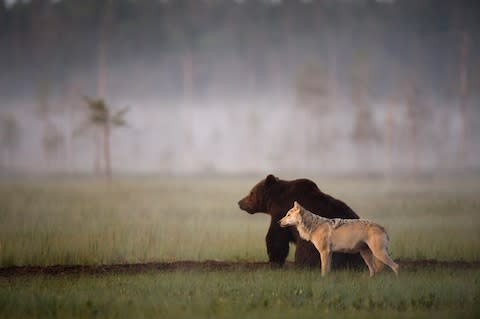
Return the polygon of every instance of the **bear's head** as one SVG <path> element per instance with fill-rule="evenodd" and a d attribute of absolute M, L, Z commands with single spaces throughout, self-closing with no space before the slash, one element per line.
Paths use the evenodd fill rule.
<path fill-rule="evenodd" d="M 266 178 L 262 180 L 258 183 L 251 189 L 250 193 L 238 202 L 239 208 L 251 214 L 259 212 L 267 212 L 267 194 L 269 189 L 279 181 L 279 179 L 273 175 L 269 174 Z"/>

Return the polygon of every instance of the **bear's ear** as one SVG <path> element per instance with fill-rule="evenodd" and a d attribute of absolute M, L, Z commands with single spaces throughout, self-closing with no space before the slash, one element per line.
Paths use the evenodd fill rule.
<path fill-rule="evenodd" d="M 294 201 L 294 207 L 297 208 L 300 206 L 298 202 L 296 201 Z"/>
<path fill-rule="evenodd" d="M 276 183 L 278 180 L 278 178 L 271 174 L 266 177 L 265 185 L 267 186 L 267 187 L 272 185 Z"/>

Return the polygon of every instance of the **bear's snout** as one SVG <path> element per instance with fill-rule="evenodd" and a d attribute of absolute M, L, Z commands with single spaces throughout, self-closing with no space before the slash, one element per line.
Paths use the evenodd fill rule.
<path fill-rule="evenodd" d="M 238 204 L 239 208 L 243 210 L 248 210 L 249 208 L 248 201 L 247 203 L 245 199 L 243 199 L 239 201 Z"/>
<path fill-rule="evenodd" d="M 240 209 L 245 211 L 249 213 L 249 214 L 253 214 L 255 212 L 252 208 L 250 204 L 247 199 L 248 198 L 242 198 L 238 203 L 238 205 Z"/>

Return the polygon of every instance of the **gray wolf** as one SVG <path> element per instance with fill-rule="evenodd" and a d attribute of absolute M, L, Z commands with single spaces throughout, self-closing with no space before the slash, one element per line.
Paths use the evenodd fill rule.
<path fill-rule="evenodd" d="M 307 210 L 296 201 L 293 206 L 279 222 L 281 227 L 295 226 L 300 236 L 305 240 L 312 242 L 320 254 L 322 276 L 324 276 L 330 271 L 331 257 L 333 252 L 355 253 L 359 252 L 368 267 L 371 277 L 380 269 L 376 266 L 377 261 L 387 265 L 398 275 L 399 265 L 392 260 L 387 251 L 389 240 L 387 233 L 383 227 L 373 222 L 361 219 L 341 219 L 337 218 L 331 219 L 322 217 L 314 214 Z"/>

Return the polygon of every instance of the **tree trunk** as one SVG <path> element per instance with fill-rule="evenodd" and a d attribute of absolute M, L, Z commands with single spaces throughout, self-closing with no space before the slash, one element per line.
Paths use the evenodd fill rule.
<path fill-rule="evenodd" d="M 101 166 L 101 152 L 100 133 L 99 128 L 95 127 L 93 131 L 94 147 L 94 172 L 95 176 L 100 176 Z"/>
<path fill-rule="evenodd" d="M 7 156 L 6 165 L 6 170 L 7 174 L 12 174 L 14 170 L 14 162 L 13 149 L 10 147 L 6 147 L 6 152 L 5 152 Z"/>
<path fill-rule="evenodd" d="M 256 97 L 258 81 L 257 72 L 257 63 L 258 65 L 257 57 L 255 53 L 255 48 L 257 48 L 260 41 L 258 39 L 258 34 L 252 35 L 253 40 L 252 44 L 248 46 L 247 51 L 247 61 L 248 83 L 248 91 L 251 97 Z"/>
<path fill-rule="evenodd" d="M 285 25 L 286 47 L 286 61 L 285 65 L 286 73 L 290 75 L 294 75 L 295 73 L 296 52 L 296 48 L 294 42 L 295 37 L 293 31 L 294 27 L 293 26 L 293 22 L 292 13 L 287 10 L 285 18 Z"/>
<path fill-rule="evenodd" d="M 73 158 L 72 151 L 73 145 L 72 135 L 74 123 L 73 108 L 73 104 L 76 99 L 75 90 L 75 86 L 74 77 L 72 74 L 67 80 L 63 93 L 61 102 L 66 112 L 65 117 L 63 128 L 65 138 L 64 163 L 65 167 L 65 172 L 68 174 L 72 173 L 73 167 Z"/>
<path fill-rule="evenodd" d="M 470 38 L 468 32 L 464 31 L 462 34 L 462 39 L 460 51 L 460 102 L 459 109 L 461 118 L 459 150 L 459 167 L 465 167 L 467 159 L 468 153 L 468 143 L 467 139 L 468 127 L 467 108 L 468 90 L 468 68 L 467 68 L 469 53 L 469 43 Z"/>
<path fill-rule="evenodd" d="M 185 102 L 190 102 L 192 101 L 193 93 L 193 85 L 194 81 L 193 76 L 193 53 L 191 48 L 188 48 L 184 55 L 182 63 L 183 73 L 183 88 L 184 98 Z"/>
<path fill-rule="evenodd" d="M 111 181 L 112 174 L 111 173 L 111 166 L 110 145 L 110 124 L 107 122 L 104 126 L 104 147 L 103 152 L 104 150 L 105 171 L 105 175 L 108 183 L 112 182 Z"/>
<path fill-rule="evenodd" d="M 392 99 L 388 101 L 387 110 L 385 114 L 385 147 L 386 151 L 385 156 L 385 176 L 389 178 L 393 177 L 393 110 L 396 99 Z"/>
<path fill-rule="evenodd" d="M 108 33 L 112 18 L 112 0 L 108 0 L 106 3 L 105 12 L 101 26 L 98 45 L 98 54 L 97 87 L 97 96 L 104 99 L 106 98 L 107 76 L 107 60 L 108 38 Z"/>
<path fill-rule="evenodd" d="M 407 89 L 406 103 L 407 105 L 407 113 L 409 120 L 410 124 L 409 131 L 410 157 L 410 169 L 411 177 L 414 178 L 417 176 L 418 156 L 417 147 L 417 143 L 418 135 L 417 137 L 418 123 L 417 125 L 418 120 L 417 89 L 415 82 L 411 79 L 409 82 Z"/>
<path fill-rule="evenodd" d="M 106 99 L 107 91 L 107 60 L 108 38 L 108 33 L 112 17 L 113 0 L 108 0 L 105 6 L 103 20 L 101 26 L 98 45 L 97 86 L 97 97 L 104 99 Z M 94 167 L 95 173 L 98 176 L 101 170 L 101 148 L 102 148 L 100 139 L 101 133 L 99 129 L 95 129 L 94 137 L 95 141 Z M 107 167 L 104 168 L 108 171 Z"/>
<path fill-rule="evenodd" d="M 329 81 L 328 85 L 330 93 L 328 102 L 334 109 L 337 105 L 338 88 L 337 73 L 337 35 L 336 28 L 335 26 L 331 32 L 327 34 L 328 52 L 327 58 L 328 60 L 328 71 Z"/>

